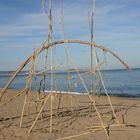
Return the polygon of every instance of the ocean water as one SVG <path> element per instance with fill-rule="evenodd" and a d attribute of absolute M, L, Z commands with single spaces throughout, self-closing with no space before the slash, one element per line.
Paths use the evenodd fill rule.
<path fill-rule="evenodd" d="M 108 92 L 111 96 L 133 97 L 140 98 L 140 69 L 134 69 L 130 72 L 126 70 L 109 70 L 103 71 L 101 72 Z M 53 89 L 56 90 L 66 91 L 69 89 L 67 77 L 67 73 L 65 72 L 58 72 L 57 74 L 56 72 L 55 79 L 53 85 L 54 85 Z M 43 84 L 42 76 L 37 76 L 33 78 L 32 86 L 32 90 L 39 90 L 41 84 L 41 90 L 50 90 L 51 88 L 51 77 L 49 73 L 45 81 L 46 81 L 45 84 Z M 69 75 L 71 75 L 70 86 L 71 84 L 70 90 L 74 92 L 79 92 L 83 94 L 86 92 L 86 91 L 83 85 L 76 72 L 73 72 Z M 18 76 L 10 86 L 9 88 L 12 89 L 22 89 L 25 87 L 27 78 L 26 72 L 23 72 Z M 1 71 L 0 74 L 0 88 L 2 88 L 7 80 L 9 79 L 12 72 L 7 72 Z M 91 77 L 90 75 L 85 73 L 86 74 L 81 74 L 81 75 L 84 80 L 85 84 L 89 91 L 91 90 Z M 98 93 L 103 94 L 105 94 L 100 82 L 98 83 L 96 82 L 96 78 L 94 75 L 93 78 L 94 87 L 96 87 Z"/>

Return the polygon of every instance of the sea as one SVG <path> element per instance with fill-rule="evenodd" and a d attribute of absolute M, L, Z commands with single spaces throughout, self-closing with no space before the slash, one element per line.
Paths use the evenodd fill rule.
<path fill-rule="evenodd" d="M 109 70 L 105 70 L 101 71 L 102 76 L 108 93 L 111 96 L 129 97 L 134 98 L 140 98 L 140 68 L 136 68 L 131 71 L 128 71 L 123 69 Z M 76 72 L 71 72 L 69 76 L 69 77 L 68 76 L 67 72 L 66 72 L 60 71 L 62 72 L 56 72 L 54 77 L 53 80 L 53 84 L 51 84 L 51 74 L 47 74 L 46 79 L 41 75 L 38 75 L 32 78 L 32 90 L 49 90 L 51 89 L 51 85 L 53 85 L 52 87 L 54 90 L 65 91 L 71 90 L 73 92 L 78 92 L 82 94 L 80 95 L 84 95 L 86 92 L 85 88 L 81 80 L 77 74 Z M 91 80 L 91 75 L 90 75 L 83 71 L 84 72 L 80 72 L 82 78 L 88 90 L 91 91 L 92 87 L 94 90 L 96 87 L 98 94 L 103 95 L 105 95 L 105 92 L 101 83 L 100 81 L 95 79 L 99 78 L 93 75 Z M 26 85 L 28 72 L 26 71 L 21 73 L 17 76 L 17 77 L 9 87 L 9 89 L 23 89 Z M 14 71 L 0 71 L 0 88 L 1 88 L 5 85 L 6 81 L 10 78 L 13 72 Z M 71 79 L 69 81 L 68 78 Z"/>

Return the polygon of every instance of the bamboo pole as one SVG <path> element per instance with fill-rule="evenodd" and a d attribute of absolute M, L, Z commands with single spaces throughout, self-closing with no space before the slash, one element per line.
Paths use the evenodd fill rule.
<path fill-rule="evenodd" d="M 28 93 L 26 93 L 23 106 L 21 115 L 20 124 L 20 128 L 21 128 L 23 120 L 24 113 L 27 100 L 28 95 L 26 94 Z"/>
<path fill-rule="evenodd" d="M 63 8 L 63 2 L 64 1 L 60 0 L 60 11 L 61 25 L 62 25 L 61 28 L 61 35 L 64 41 L 65 39 L 64 24 Z M 69 71 L 70 67 L 69 60 L 69 56 L 68 51 L 67 42 L 64 43 L 65 52 L 65 56 L 68 70 L 67 71 L 68 77 L 70 77 L 70 69 Z M 70 100 L 71 110 L 73 114 L 73 104 L 72 100 L 73 96 L 70 94 L 69 93 Z M 68 79 L 68 91 L 71 92 L 71 82 L 69 78 Z"/>
<path fill-rule="evenodd" d="M 51 92 L 46 98 L 46 99 L 38 114 L 35 119 L 33 123 L 28 132 L 29 134 L 31 132 L 35 124 L 39 117 L 45 106 L 51 94 Z"/>
<path fill-rule="evenodd" d="M 51 92 L 51 98 L 50 96 L 51 100 L 50 98 L 51 103 L 50 110 L 50 133 L 52 133 L 52 120 L 54 119 L 52 117 L 53 113 L 52 115 L 53 111 L 52 113 L 53 109 L 53 96 Z"/>
<path fill-rule="evenodd" d="M 35 58 L 38 54 L 39 54 L 44 50 L 50 48 L 48 47 L 52 47 L 56 45 L 67 43 L 73 43 L 80 44 L 89 45 L 89 46 L 98 48 L 110 53 L 112 55 L 121 62 L 123 66 L 124 65 L 126 69 L 131 70 L 131 69 L 119 56 L 109 49 L 103 46 L 98 45 L 93 42 L 94 43 L 86 42 L 88 41 L 74 40 L 58 40 L 60 41 L 55 41 L 51 43 L 47 44 L 47 43 L 42 46 L 44 47 L 38 48 L 34 53 Z M 17 69 L 13 74 L 12 76 L 6 83 L 2 89 L 0 93 L 0 99 L 1 99 L 3 95 L 9 86 L 13 81 L 22 69 L 31 61 L 32 61 L 33 57 L 32 59 L 32 55 L 28 57 Z"/>
<path fill-rule="evenodd" d="M 21 95 L 22 95 L 22 92 L 23 94 L 26 89 L 24 89 L 19 92 L 17 93 L 19 94 L 17 94 L 11 98 L 9 99 L 5 102 L 1 104 L 0 105 L 0 106 L 4 105 L 13 100 Z"/>
<path fill-rule="evenodd" d="M 57 139 L 55 140 L 63 140 L 70 139 L 78 137 L 89 134 L 90 133 L 99 131 L 103 129 L 104 128 L 99 128 L 95 129 L 91 131 L 84 132 L 76 135 L 69 136 Z"/>
<path fill-rule="evenodd" d="M 20 128 L 22 125 L 23 119 L 25 108 L 27 101 L 27 100 L 30 96 L 30 91 L 32 83 L 32 77 L 34 73 L 35 69 L 35 64 L 36 56 L 34 56 L 34 52 L 33 51 L 32 58 L 33 58 L 32 61 L 32 66 L 31 66 L 28 78 L 27 83 L 25 88 L 26 90 L 24 102 L 22 110 L 20 124 Z M 29 102 L 27 107 L 28 111 L 29 113 Z"/>
<path fill-rule="evenodd" d="M 98 55 L 94 47 L 94 55 L 97 68 L 97 70 L 99 74 L 100 79 L 104 89 L 110 105 L 111 107 L 111 111 L 112 109 L 113 114 L 115 117 L 118 124 L 119 125 L 120 125 L 119 121 L 115 112 L 112 104 L 111 101 L 110 97 L 106 89 L 103 78 L 102 79 L 102 75 L 100 71 L 100 68 L 98 67 L 99 63 L 98 59 Z"/>
<path fill-rule="evenodd" d="M 71 61 L 74 65 L 76 71 L 85 89 L 88 94 L 88 96 L 94 107 L 96 112 L 101 124 L 103 129 L 104 129 L 105 135 L 106 133 L 107 138 L 109 138 L 108 134 L 107 133 L 106 129 L 104 125 L 104 123 L 98 110 L 94 99 L 93 99 L 88 90 L 83 79 L 80 74 L 78 69 L 72 58 L 70 59 Z"/>

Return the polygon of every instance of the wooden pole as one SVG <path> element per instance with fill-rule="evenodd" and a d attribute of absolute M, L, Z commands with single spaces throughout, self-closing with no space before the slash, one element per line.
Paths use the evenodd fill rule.
<path fill-rule="evenodd" d="M 48 100 L 51 95 L 51 92 L 46 98 L 43 105 L 40 110 L 35 119 L 28 132 L 29 134 L 31 132 L 35 124 L 39 117 L 45 106 Z"/>

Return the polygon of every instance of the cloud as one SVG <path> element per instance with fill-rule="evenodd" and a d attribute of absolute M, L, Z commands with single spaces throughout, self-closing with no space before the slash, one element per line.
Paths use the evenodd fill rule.
<path fill-rule="evenodd" d="M 42 14 L 27 14 L 25 15 L 21 16 L 23 17 L 18 18 L 18 20 L 10 22 L 9 23 L 8 25 L 1 25 L 0 28 L 1 31 L 0 34 L 1 37 L 18 36 L 29 36 L 34 34 L 34 32 L 39 32 L 37 31 L 43 32 L 41 31 L 45 30 L 46 25 L 44 24 L 46 24 L 45 20 L 44 21 L 40 19 L 44 19 L 43 17 Z"/>

